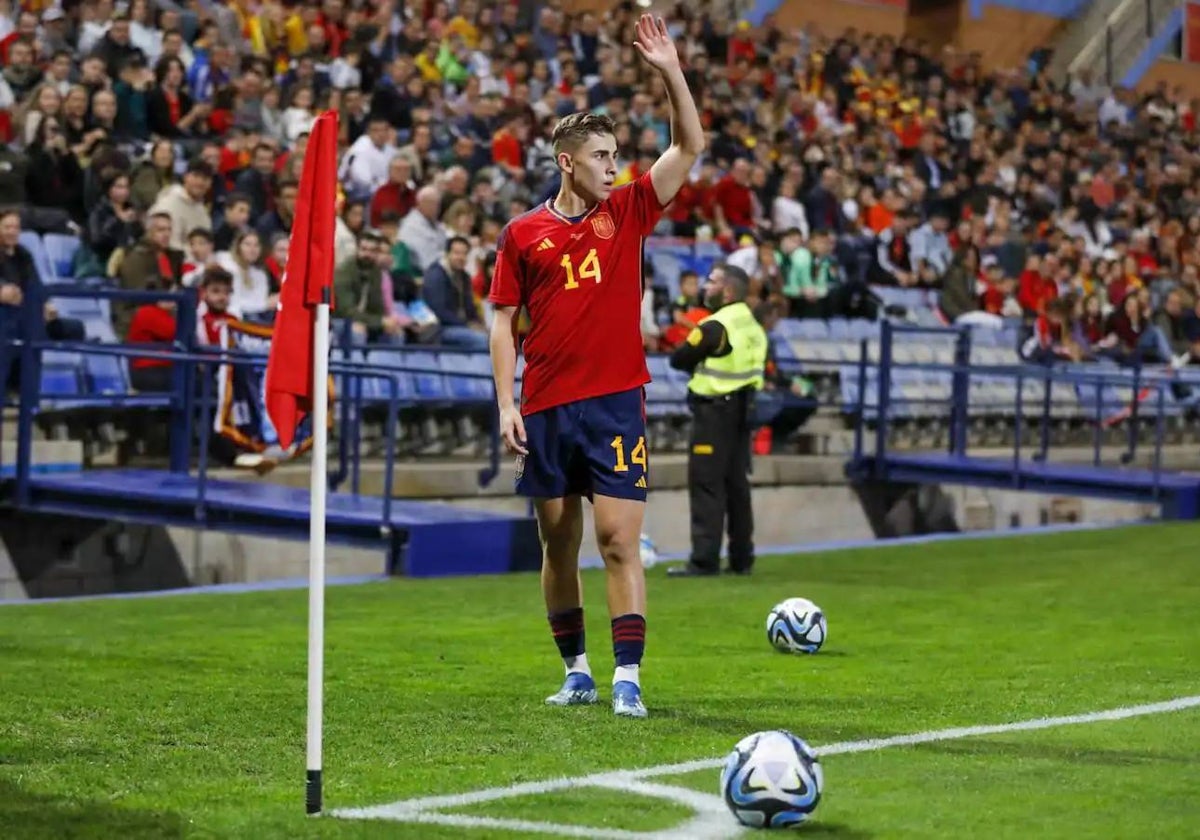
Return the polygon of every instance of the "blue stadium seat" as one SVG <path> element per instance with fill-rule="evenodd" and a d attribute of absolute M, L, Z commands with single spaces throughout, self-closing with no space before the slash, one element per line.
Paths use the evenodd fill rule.
<path fill-rule="evenodd" d="M 57 278 L 62 279 L 69 279 L 73 277 L 72 268 L 76 254 L 82 245 L 78 237 L 62 234 L 48 233 L 43 236 L 43 242 L 49 262 Z"/>
<path fill-rule="evenodd" d="M 820 319 L 804 319 L 790 322 L 796 325 L 797 332 L 796 337 L 815 340 L 826 339 L 829 337 L 829 327 L 827 321 Z"/>
<path fill-rule="evenodd" d="M 57 279 L 55 272 L 45 248 L 42 238 L 32 231 L 22 231 L 18 242 L 30 252 L 40 279 L 45 284 L 55 283 Z"/>
<path fill-rule="evenodd" d="M 447 386 L 452 399 L 472 403 L 491 403 L 494 398 L 494 390 L 491 378 L 491 360 L 487 353 L 453 352 L 443 352 L 439 354 L 440 369 L 446 374 Z M 467 376 L 455 374 L 472 374 Z"/>
<path fill-rule="evenodd" d="M 674 386 L 668 356 L 660 354 L 647 356 L 647 363 L 652 380 L 646 386 L 646 414 L 651 417 L 662 417 L 680 413 L 684 407 L 679 402 L 681 397 L 678 388 Z"/>
<path fill-rule="evenodd" d="M 449 398 L 445 377 L 440 370 L 437 353 L 426 350 L 395 350 L 372 349 L 368 358 L 370 363 L 406 369 L 412 385 L 412 397 L 419 400 L 430 401 L 443 401 Z"/>
<path fill-rule="evenodd" d="M 79 354 L 53 351 L 45 351 L 42 355 L 41 378 L 41 392 L 43 396 L 62 397 L 73 397 L 82 395 L 82 362 Z"/>
<path fill-rule="evenodd" d="M 84 371 L 88 393 L 94 395 L 123 395 L 130 391 L 125 369 L 125 360 L 108 354 L 94 353 L 83 355 Z"/>
<path fill-rule="evenodd" d="M 851 339 L 851 323 L 848 319 L 836 318 L 828 321 L 829 334 L 829 338 L 836 341 L 846 341 Z"/>
<path fill-rule="evenodd" d="M 650 262 L 654 274 L 653 285 L 666 289 L 670 298 L 673 299 L 679 295 L 679 280 L 682 269 L 680 258 L 674 254 L 663 251 L 656 251 L 650 255 Z"/>
<path fill-rule="evenodd" d="M 83 319 L 84 328 L 87 338 L 105 343 L 118 343 L 111 321 L 100 317 L 88 317 Z"/>

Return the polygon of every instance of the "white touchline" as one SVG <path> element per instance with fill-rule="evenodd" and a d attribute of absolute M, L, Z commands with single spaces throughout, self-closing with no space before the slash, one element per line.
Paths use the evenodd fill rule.
<path fill-rule="evenodd" d="M 720 767 L 724 758 L 711 758 L 623 771 L 619 770 L 578 777 L 529 782 L 457 794 L 416 798 L 378 806 L 332 810 L 331 816 L 350 819 L 379 819 L 470 828 L 496 828 L 524 832 L 609 840 L 693 838 L 721 838 L 737 836 L 740 830 L 732 821 L 719 797 L 689 788 L 640 781 L 649 778 L 687 773 Z M 689 822 L 665 831 L 648 832 L 438 813 L 442 809 L 463 807 L 507 798 L 544 794 L 577 787 L 603 787 L 667 800 L 691 807 L 697 813 Z M 1083 724 L 1115 721 L 1200 707 L 1200 694 L 1161 702 L 1065 716 L 1040 718 L 1002 724 L 958 727 L 883 738 L 833 743 L 815 748 L 820 756 L 842 755 L 966 738 Z"/>

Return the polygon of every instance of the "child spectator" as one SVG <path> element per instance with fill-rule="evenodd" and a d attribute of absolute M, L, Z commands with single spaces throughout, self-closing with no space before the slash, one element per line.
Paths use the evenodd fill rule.
<path fill-rule="evenodd" d="M 182 285 L 189 287 L 193 287 L 202 279 L 205 269 L 214 260 L 214 243 L 213 236 L 209 231 L 197 228 L 188 234 L 188 243 L 191 259 L 185 261 L 183 266 Z"/>
<path fill-rule="evenodd" d="M 661 341 L 663 350 L 668 351 L 680 345 L 699 322 L 709 315 L 709 310 L 703 307 L 700 300 L 698 275 L 690 270 L 680 275 L 680 294 L 670 305 L 671 324 L 662 332 Z"/>

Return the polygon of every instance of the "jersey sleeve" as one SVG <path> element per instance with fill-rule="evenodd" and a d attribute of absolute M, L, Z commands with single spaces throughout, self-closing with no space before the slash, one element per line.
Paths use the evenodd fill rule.
<path fill-rule="evenodd" d="M 497 306 L 520 306 L 523 299 L 523 271 L 519 250 L 511 223 L 502 230 L 498 241 L 497 254 L 488 297 L 489 302 Z"/>
<path fill-rule="evenodd" d="M 665 208 L 659 201 L 651 180 L 650 172 L 648 170 L 627 186 L 614 193 L 612 199 L 619 201 L 622 206 L 622 211 L 634 224 L 640 236 L 647 236 L 652 232 Z"/>

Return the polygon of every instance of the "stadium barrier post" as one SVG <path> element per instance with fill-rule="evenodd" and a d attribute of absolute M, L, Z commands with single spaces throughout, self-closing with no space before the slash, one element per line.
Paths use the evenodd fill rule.
<path fill-rule="evenodd" d="M 175 397 L 173 403 L 169 449 L 169 467 L 172 472 L 185 473 L 189 471 L 194 409 L 194 365 L 190 363 L 180 363 L 172 365 L 172 387 Z M 189 304 L 191 297 L 187 292 L 165 296 L 175 300 L 177 313 L 175 341 L 176 349 L 186 353 L 193 350 L 196 331 L 196 307 Z"/>
<path fill-rule="evenodd" d="M 381 528 L 380 533 L 386 544 L 391 545 L 394 541 L 390 517 L 393 502 L 394 482 L 394 469 L 400 390 L 397 376 L 388 377 L 388 405 L 385 423 L 385 457 L 383 483 L 383 503 Z M 394 553 L 389 552 L 389 569 Z"/>
<path fill-rule="evenodd" d="M 965 453 L 969 395 L 969 369 L 971 334 L 969 328 L 960 328 L 956 339 L 952 394 L 953 405 L 951 417 L 950 444 L 950 454 L 960 456 Z"/>
<path fill-rule="evenodd" d="M 308 695 L 306 798 L 306 812 L 311 816 L 322 812 L 323 647 L 324 633 L 325 559 L 327 474 L 329 334 L 331 288 L 325 283 L 314 321 L 313 398 L 312 410 L 313 440 L 310 488 L 311 496 L 309 562 Z"/>
<path fill-rule="evenodd" d="M 886 454 L 886 444 L 890 391 L 893 329 L 891 323 L 885 320 L 881 326 L 880 354 L 878 363 L 876 447 L 874 455 L 875 477 L 880 480 L 883 476 L 883 459 Z"/>
<path fill-rule="evenodd" d="M 1040 431 L 1039 450 L 1034 459 L 1042 463 L 1046 460 L 1049 446 L 1049 420 L 1051 408 L 1053 383 L 1050 366 L 1043 366 L 1043 390 L 1042 409 L 1040 421 Z"/>
<path fill-rule="evenodd" d="M 1024 377 L 1019 368 L 1016 373 L 1016 396 L 1014 426 L 1014 438 L 1013 471 L 1014 486 L 1017 485 L 1020 467 L 1023 429 L 1023 385 Z"/>
<path fill-rule="evenodd" d="M 1096 383 L 1094 405 L 1095 410 L 1093 432 L 1093 467 L 1099 467 L 1101 462 L 1102 433 L 1103 411 L 1103 397 L 1107 379 L 1101 376 Z"/>
<path fill-rule="evenodd" d="M 1154 494 L 1155 500 L 1161 500 L 1162 496 L 1161 477 L 1161 466 L 1163 439 L 1165 432 L 1165 388 L 1160 382 L 1157 391 L 1157 413 L 1155 421 L 1155 443 L 1153 451 L 1153 474 Z"/>
<path fill-rule="evenodd" d="M 1135 361 L 1133 373 L 1133 395 L 1129 421 L 1127 450 L 1121 458 L 1121 464 L 1130 464 L 1136 456 L 1140 418 L 1140 399 L 1143 359 L 1141 350 L 1136 350 L 1135 355 Z"/>
<path fill-rule="evenodd" d="M 866 420 L 866 375 L 868 360 L 868 339 L 860 339 L 860 356 L 857 368 L 857 390 L 858 402 L 854 438 L 854 459 L 856 463 L 860 463 L 863 456 L 864 431 Z"/>
<path fill-rule="evenodd" d="M 44 305 L 41 295 L 31 294 L 24 298 L 20 313 L 21 319 L 26 329 L 26 334 L 22 339 L 20 349 L 19 389 L 16 474 L 16 499 L 18 507 L 27 506 L 31 499 L 30 479 L 31 475 L 34 413 L 40 403 L 42 351 L 34 347 L 34 339 L 43 337 L 38 332 L 44 332 L 44 319 L 41 315 Z M 37 325 L 43 325 L 40 331 Z"/>
<path fill-rule="evenodd" d="M 202 379 L 199 411 L 200 415 L 200 434 L 197 471 L 198 495 L 195 516 L 197 522 L 206 522 L 206 497 L 207 491 L 208 453 L 214 419 L 209 416 L 212 403 L 212 376 L 207 374 L 216 374 L 216 369 L 206 373 Z"/>
<path fill-rule="evenodd" d="M 349 444 L 351 450 L 350 454 L 351 476 L 351 491 L 354 496 L 360 495 L 361 489 L 361 418 L 363 409 L 362 392 L 362 375 L 356 375 L 353 379 L 353 397 L 350 403 L 356 419 L 356 432 Z"/>
<path fill-rule="evenodd" d="M 349 473 L 349 451 L 352 422 L 356 422 L 358 418 L 352 418 L 350 412 L 350 398 L 349 385 L 354 375 L 345 369 L 340 376 L 337 393 L 337 397 L 341 403 L 341 412 L 339 416 L 338 467 L 336 472 L 329 480 L 331 491 L 336 491 L 346 479 Z M 339 337 L 338 342 L 341 362 L 350 362 L 350 344 L 352 336 L 351 328 L 352 322 L 348 319 L 343 319 L 333 326 Z"/>

